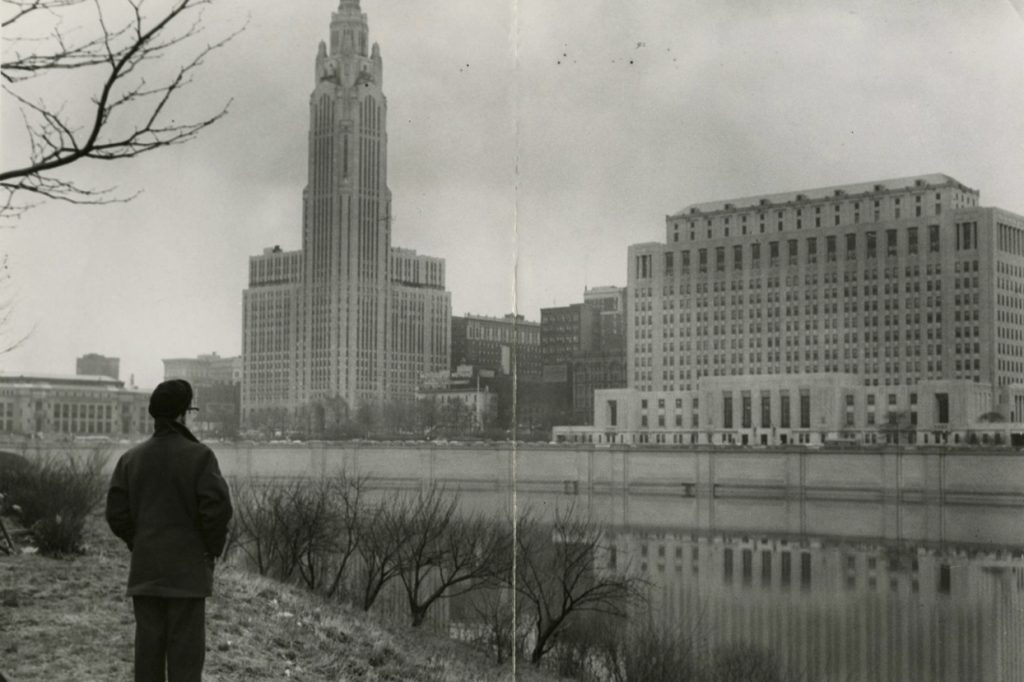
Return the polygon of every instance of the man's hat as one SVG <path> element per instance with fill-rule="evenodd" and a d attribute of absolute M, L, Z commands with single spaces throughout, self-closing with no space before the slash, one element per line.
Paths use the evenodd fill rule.
<path fill-rule="evenodd" d="M 181 379 L 173 379 L 160 383 L 151 394 L 148 411 L 153 418 L 175 418 L 185 413 L 191 405 L 193 397 L 193 391 L 189 382 Z"/>

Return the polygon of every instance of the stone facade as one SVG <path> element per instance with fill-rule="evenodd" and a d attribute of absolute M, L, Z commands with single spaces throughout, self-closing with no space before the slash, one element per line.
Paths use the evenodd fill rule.
<path fill-rule="evenodd" d="M 316 56 L 310 107 L 308 182 L 303 194 L 302 249 L 288 253 L 275 248 L 251 259 L 249 287 L 244 294 L 243 341 L 244 372 L 241 399 L 244 420 L 257 411 L 293 412 L 319 401 L 343 401 L 350 412 L 359 406 L 413 398 L 419 373 L 448 367 L 450 296 L 444 289 L 444 261 L 391 246 L 391 196 L 387 181 L 387 102 L 383 92 L 383 64 L 379 45 L 368 46 L 368 21 L 357 0 L 343 0 L 331 19 L 329 44 L 321 43 Z"/>
<path fill-rule="evenodd" d="M 0 433 L 17 436 L 50 440 L 69 440 L 80 437 L 135 440 L 151 435 L 153 424 L 148 412 L 149 392 L 126 388 L 121 381 L 105 377 L 90 376 L 38 375 L 21 374 L 9 375 L 0 374 Z"/>

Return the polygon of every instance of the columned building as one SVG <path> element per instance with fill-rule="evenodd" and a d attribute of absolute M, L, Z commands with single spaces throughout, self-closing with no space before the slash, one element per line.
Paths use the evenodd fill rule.
<path fill-rule="evenodd" d="M 940 408 L 930 397 L 921 414 L 935 412 L 935 426 L 965 433 L 986 421 L 1024 422 L 1024 217 L 979 204 L 979 192 L 946 175 L 934 174 L 905 178 L 695 204 L 666 217 L 666 242 L 631 245 L 628 260 L 627 342 L 629 405 L 616 395 L 616 415 L 635 414 L 637 428 L 663 430 L 658 439 L 710 442 L 740 437 L 720 430 L 743 429 L 729 416 L 744 409 L 743 389 L 755 401 L 768 394 L 765 413 L 781 414 L 782 405 L 771 400 L 781 378 L 791 389 L 791 407 L 799 393 L 814 395 L 826 383 L 842 394 L 843 408 L 816 415 L 801 434 L 786 430 L 789 442 L 815 442 L 848 429 L 864 438 L 894 411 L 911 414 L 926 396 L 949 396 L 950 406 Z M 759 433 L 745 432 L 746 442 L 778 442 L 781 418 L 771 417 Z M 691 399 L 701 407 L 678 414 L 641 413 L 640 404 L 684 405 Z M 608 399 L 595 399 L 595 424 L 609 425 Z M 727 378 L 738 389 L 712 395 Z M 878 405 L 874 423 L 867 421 L 869 399 Z M 689 411 L 704 415 L 697 435 Z M 947 421 L 949 414 L 961 414 L 959 423 Z M 683 424 L 690 433 L 669 434 Z M 810 411 L 825 409 L 812 398 Z M 979 391 L 989 398 L 976 402 Z"/>
<path fill-rule="evenodd" d="M 387 182 L 387 100 L 383 93 L 383 64 L 378 44 L 370 46 L 367 19 L 356 0 L 342 0 L 331 18 L 329 44 L 320 43 L 314 63 L 314 86 L 310 99 L 308 181 L 303 194 L 302 248 L 298 251 L 271 249 L 251 259 L 249 287 L 244 296 L 242 419 L 259 409 L 294 410 L 318 401 L 343 400 L 351 411 L 358 406 L 413 398 L 419 374 L 448 368 L 450 296 L 444 289 L 444 261 L 391 246 L 391 195 Z"/>
<path fill-rule="evenodd" d="M 71 440 L 85 437 L 103 440 L 138 439 L 152 435 L 153 421 L 148 413 L 149 392 L 126 387 L 122 381 L 104 376 L 21 374 L 0 374 L 0 438 L 14 438 L 56 440 Z"/>

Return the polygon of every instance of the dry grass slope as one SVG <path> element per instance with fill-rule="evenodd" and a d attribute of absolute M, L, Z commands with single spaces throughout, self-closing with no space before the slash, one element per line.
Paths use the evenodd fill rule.
<path fill-rule="evenodd" d="M 311 682 L 349 680 L 461 682 L 511 679 L 510 669 L 496 667 L 476 651 L 458 643 L 405 628 L 388 626 L 339 605 L 327 604 L 299 590 L 229 568 L 218 572 L 214 597 L 207 603 L 207 682 L 216 682 L 296 679 Z M 88 553 L 70 560 L 47 559 L 36 555 L 0 556 L 0 669 L 12 682 L 113 681 L 131 678 L 133 623 L 130 601 L 124 594 L 128 554 L 95 520 L 87 531 Z M 529 670 L 520 678 L 539 682 L 552 679 Z"/>

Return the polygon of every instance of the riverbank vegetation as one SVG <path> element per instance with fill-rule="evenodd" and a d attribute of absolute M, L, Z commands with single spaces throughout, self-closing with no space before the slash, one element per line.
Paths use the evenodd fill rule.
<path fill-rule="evenodd" d="M 419 629 L 397 626 L 334 601 L 321 598 L 295 585 L 287 585 L 232 566 L 221 566 L 216 573 L 214 595 L 207 604 L 207 661 L 204 679 L 210 682 L 275 681 L 295 679 L 311 682 L 334 682 L 338 680 L 454 682 L 510 680 L 510 665 L 497 665 L 468 645 Z M 86 523 L 82 554 L 60 560 L 33 553 L 0 557 L 0 671 L 13 682 L 51 682 L 55 680 L 130 680 L 134 625 L 130 600 L 124 594 L 129 552 L 107 531 L 100 517 L 93 515 Z M 524 679 L 540 682 L 554 678 L 542 672 L 528 670 Z"/>
<path fill-rule="evenodd" d="M 236 511 L 214 597 L 210 601 L 209 680 L 307 679 L 482 680 L 509 678 L 514 664 L 523 679 L 567 678 L 593 681 L 780 682 L 795 680 L 769 653 L 744 646 L 709 649 L 698 632 L 684 632 L 654 619 L 650 585 L 605 539 L 603 530 L 573 506 L 550 511 L 546 520 L 528 510 L 515 515 L 474 513 L 460 507 L 459 495 L 434 485 L 402 492 L 373 490 L 366 480 L 339 475 L 333 478 L 233 483 Z M 7 517 L 32 544 L 29 552 L 0 557 L 0 632 L 4 632 L 0 671 L 19 679 L 123 679 L 131 668 L 132 614 L 122 589 L 129 556 L 96 514 L 106 486 L 100 458 L 85 465 L 70 458 L 37 463 L 8 462 L 0 481 Z"/>
<path fill-rule="evenodd" d="M 516 660 L 522 665 L 573 679 L 612 682 L 787 682 L 797 679 L 770 653 L 742 645 L 709 649 L 698 631 L 686 632 L 654 619 L 651 584 L 606 542 L 604 530 L 574 506 L 553 510 L 546 521 L 529 509 L 512 514 L 480 514 L 461 509 L 458 494 L 433 485 L 401 492 L 371 490 L 366 480 L 340 476 L 330 479 L 235 484 L 238 516 L 229 544 L 230 552 L 243 564 L 263 576 L 298 584 L 313 592 L 371 612 L 384 596 L 384 611 L 417 629 L 430 620 L 452 636 L 474 645 L 500 665 Z"/>

